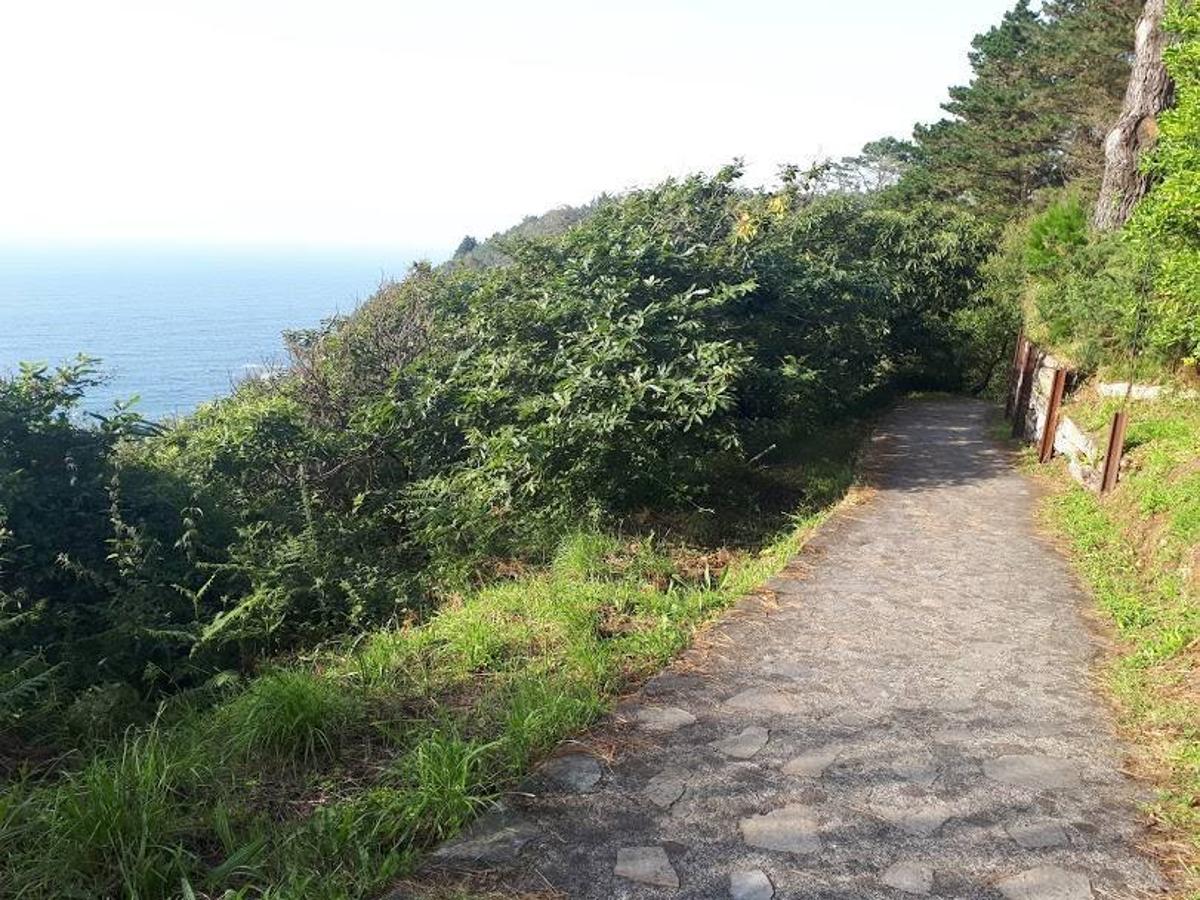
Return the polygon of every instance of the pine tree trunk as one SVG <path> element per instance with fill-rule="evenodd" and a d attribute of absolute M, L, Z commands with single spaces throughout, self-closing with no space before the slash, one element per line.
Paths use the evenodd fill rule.
<path fill-rule="evenodd" d="M 1121 114 L 1105 141 L 1106 166 L 1092 224 L 1099 230 L 1108 231 L 1121 227 L 1129 217 L 1133 208 L 1148 190 L 1148 180 L 1138 167 L 1141 154 L 1153 144 L 1157 136 L 1157 117 L 1172 101 L 1173 85 L 1163 63 L 1163 49 L 1168 41 L 1162 25 L 1167 0 L 1147 0 L 1136 28 L 1134 62 Z"/>

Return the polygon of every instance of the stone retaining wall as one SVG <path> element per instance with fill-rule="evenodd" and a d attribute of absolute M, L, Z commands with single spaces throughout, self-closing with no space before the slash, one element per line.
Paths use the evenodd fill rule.
<path fill-rule="evenodd" d="M 1103 451 L 1088 434 L 1068 417 L 1060 413 L 1054 440 L 1055 451 L 1067 458 L 1069 471 L 1077 481 L 1092 490 L 1099 490 L 1102 471 Z M 1033 384 L 1027 408 L 1014 413 L 1023 423 L 1022 436 L 1027 440 L 1035 442 L 1040 440 L 1044 430 L 1055 371 L 1062 364 L 1051 355 L 1045 354 L 1039 356 L 1033 376 Z M 1077 386 L 1069 376 L 1067 386 L 1068 393 Z"/>

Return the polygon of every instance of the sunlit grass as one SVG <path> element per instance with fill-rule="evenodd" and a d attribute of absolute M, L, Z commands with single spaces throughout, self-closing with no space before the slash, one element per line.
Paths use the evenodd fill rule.
<path fill-rule="evenodd" d="M 219 710 L 213 724 L 227 735 L 228 746 L 244 760 L 263 760 L 284 759 L 303 764 L 312 764 L 322 756 L 332 755 L 351 724 L 361 714 L 354 699 L 336 683 L 313 672 L 304 670 L 285 669 L 260 676 L 246 691 Z"/>
<path fill-rule="evenodd" d="M 1195 400 L 1177 399 L 1131 404 L 1127 443 L 1129 466 L 1114 494 L 1103 499 L 1074 485 L 1065 485 L 1048 500 L 1049 518 L 1069 540 L 1079 570 L 1115 626 L 1120 646 L 1110 679 L 1126 728 L 1139 750 L 1145 773 L 1159 785 L 1158 798 L 1150 811 L 1164 836 L 1164 853 L 1200 898 L 1200 703 L 1200 575 L 1197 571 L 1200 531 L 1200 405 Z M 1070 406 L 1068 413 L 1086 427 L 1101 433 L 1119 402 L 1085 397 Z"/>
<path fill-rule="evenodd" d="M 455 833 L 563 739 L 597 720 L 620 693 L 673 658 L 707 620 L 780 569 L 850 487 L 861 428 L 851 427 L 777 457 L 776 466 L 746 479 L 767 497 L 767 513 L 751 509 L 733 528 L 747 543 L 718 551 L 696 547 L 680 535 L 706 531 L 690 522 L 672 522 L 666 531 L 580 532 L 565 536 L 545 568 L 453 598 L 422 624 L 362 635 L 342 646 L 264 672 L 231 697 L 125 737 L 75 771 L 51 781 L 13 780 L 0 796 L 0 850 L 4 889 L 26 898 L 117 896 L 145 898 L 188 897 L 352 898 L 373 896 L 411 870 L 422 849 Z M 756 497 L 747 486 L 740 505 L 750 508 Z M 793 502 L 790 511 L 776 508 L 782 496 Z"/>

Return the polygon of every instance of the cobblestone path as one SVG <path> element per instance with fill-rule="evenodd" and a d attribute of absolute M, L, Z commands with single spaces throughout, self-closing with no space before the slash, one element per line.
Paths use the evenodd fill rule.
<path fill-rule="evenodd" d="M 1163 889 L 1155 864 L 1138 851 L 1137 786 L 1122 774 L 1122 748 L 1090 677 L 1098 644 L 1081 615 L 1087 606 L 1062 557 L 1034 530 L 1034 488 L 987 438 L 988 407 L 967 400 L 906 403 L 882 422 L 871 448 L 879 489 L 868 501 L 831 520 L 763 597 L 744 602 L 676 665 L 654 678 L 596 731 L 567 746 L 532 780 L 529 796 L 516 796 L 434 857 L 441 867 L 481 865 L 498 872 L 513 892 L 554 890 L 571 898 L 899 898 L 917 896 L 1043 900 L 1143 897 Z M 618 748 L 611 762 L 588 751 L 601 746 Z"/>

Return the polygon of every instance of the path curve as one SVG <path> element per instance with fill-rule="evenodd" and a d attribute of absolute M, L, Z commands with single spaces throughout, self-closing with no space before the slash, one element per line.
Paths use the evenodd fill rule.
<path fill-rule="evenodd" d="M 1034 530 L 1035 489 L 987 436 L 988 406 L 960 399 L 903 404 L 882 421 L 871 447 L 879 490 L 870 500 L 832 520 L 771 586 L 775 596 L 744 602 L 677 664 L 654 678 L 604 726 L 564 750 L 521 796 L 435 856 L 440 866 L 480 863 L 516 892 L 555 889 L 572 898 L 896 898 L 918 896 L 1052 900 L 1141 897 L 1162 890 L 1161 874 L 1139 850 L 1138 787 L 1121 774 L 1123 751 L 1106 708 L 1090 683 L 1098 643 L 1082 616 L 1090 601 L 1080 593 L 1063 558 Z M 586 754 L 588 744 L 620 748 L 610 763 Z"/>

